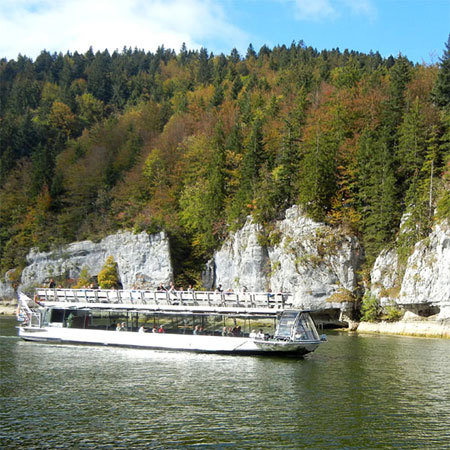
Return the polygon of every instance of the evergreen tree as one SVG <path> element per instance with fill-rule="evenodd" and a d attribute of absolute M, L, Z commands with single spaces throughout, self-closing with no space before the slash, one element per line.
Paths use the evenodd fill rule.
<path fill-rule="evenodd" d="M 299 189 L 300 193 L 299 200 L 309 214 L 313 219 L 321 221 L 325 219 L 327 213 L 330 209 L 331 205 L 331 200 L 336 190 L 336 158 L 337 144 L 336 137 L 330 129 L 326 131 L 321 128 L 326 125 L 319 122 L 314 125 L 314 130 L 309 136 L 303 147 L 302 164 Z"/>
<path fill-rule="evenodd" d="M 418 99 L 416 99 L 404 116 L 398 132 L 399 137 L 399 141 L 396 153 L 398 171 L 400 178 L 402 193 L 407 191 L 414 178 L 418 178 L 424 159 L 426 148 L 426 127 L 420 104 Z"/>
<path fill-rule="evenodd" d="M 393 237 L 399 218 L 399 208 L 396 199 L 396 181 L 393 166 L 393 158 L 388 146 L 388 133 L 385 129 L 380 133 L 376 133 L 366 130 L 361 137 L 358 145 L 357 162 L 358 166 L 357 173 L 359 188 L 359 209 L 362 219 L 362 224 L 367 261 L 370 267 L 379 252 Z"/>
<path fill-rule="evenodd" d="M 111 74 L 111 57 L 106 49 L 103 53 L 97 52 L 92 62 L 87 69 L 87 85 L 89 92 L 93 94 L 98 99 L 106 103 L 110 100 L 112 95 Z"/>
<path fill-rule="evenodd" d="M 293 204 L 298 195 L 298 183 L 297 179 L 299 171 L 300 158 L 298 145 L 300 141 L 298 133 L 298 128 L 294 127 L 290 121 L 286 121 L 285 128 L 283 135 L 281 151 L 276 162 L 276 167 L 273 172 L 273 176 L 275 184 L 275 195 L 278 211 L 282 211 Z"/>
<path fill-rule="evenodd" d="M 206 48 L 202 47 L 200 50 L 198 58 L 198 62 L 197 81 L 202 84 L 206 85 L 210 82 L 212 74 L 210 59 Z"/>
<path fill-rule="evenodd" d="M 395 62 L 394 66 L 390 70 L 389 98 L 386 107 L 384 115 L 384 125 L 387 130 L 389 130 L 390 144 L 395 143 L 396 133 L 398 126 L 400 125 L 406 104 L 405 95 L 407 85 L 411 79 L 411 63 L 403 56 L 399 55 Z"/>
<path fill-rule="evenodd" d="M 440 58 L 440 68 L 436 82 L 432 94 L 433 102 L 440 107 L 447 108 L 450 106 L 450 35 L 449 35 L 442 58 Z"/>

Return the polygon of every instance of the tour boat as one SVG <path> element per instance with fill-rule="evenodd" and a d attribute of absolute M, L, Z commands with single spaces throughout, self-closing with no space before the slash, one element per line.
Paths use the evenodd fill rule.
<path fill-rule="evenodd" d="M 320 336 L 308 310 L 295 309 L 292 305 L 292 295 L 284 293 L 249 293 L 189 291 L 179 292 L 134 290 L 70 289 L 36 289 L 34 300 L 19 292 L 18 317 L 21 321 L 18 331 L 19 336 L 26 341 L 111 346 L 178 351 L 251 355 L 275 354 L 301 356 L 314 351 L 327 337 Z"/>

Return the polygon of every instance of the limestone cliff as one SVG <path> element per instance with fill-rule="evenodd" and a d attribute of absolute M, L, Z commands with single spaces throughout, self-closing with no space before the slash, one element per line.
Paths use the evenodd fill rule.
<path fill-rule="evenodd" d="M 137 234 L 129 232 L 122 232 L 108 236 L 97 243 L 90 241 L 76 242 L 50 252 L 39 252 L 31 249 L 27 257 L 28 265 L 24 268 L 21 278 L 21 289 L 29 289 L 37 285 L 43 285 L 52 277 L 56 278 L 60 277 L 66 279 L 71 278 L 76 279 L 83 268 L 87 269 L 90 275 L 97 275 L 106 261 L 107 257 L 111 255 L 117 262 L 119 277 L 124 289 L 139 288 L 155 288 L 160 282 L 167 283 L 171 280 L 173 275 L 168 240 L 164 233 L 149 235 L 144 232 Z M 4 297 L 8 294 L 5 283 Z"/>
<path fill-rule="evenodd" d="M 296 304 L 302 307 L 323 310 L 347 311 L 353 308 L 352 295 L 357 287 L 357 271 L 361 262 L 362 252 L 357 240 L 353 237 L 347 236 L 322 224 L 313 221 L 305 216 L 299 207 L 295 206 L 286 211 L 285 219 L 277 222 L 273 228 L 267 230 L 256 224 L 249 218 L 242 229 L 232 234 L 215 254 L 208 266 L 208 270 L 204 275 L 204 283 L 208 286 L 222 284 L 224 289 L 263 291 L 269 289 L 275 292 L 282 291 L 293 292 Z"/>
<path fill-rule="evenodd" d="M 442 224 L 437 224 L 429 236 L 416 244 L 412 253 L 407 261 L 403 276 L 401 280 L 398 268 L 398 259 L 395 249 L 382 252 L 377 259 L 371 274 L 372 286 L 371 290 L 383 304 L 394 303 L 411 312 L 423 316 L 438 315 L 440 319 L 450 318 L 450 234 L 448 225 Z"/>

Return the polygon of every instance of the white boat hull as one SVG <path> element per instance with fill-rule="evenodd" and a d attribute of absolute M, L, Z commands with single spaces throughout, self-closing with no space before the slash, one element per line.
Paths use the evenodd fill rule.
<path fill-rule="evenodd" d="M 318 347 L 320 341 L 293 342 L 264 341 L 246 337 L 228 337 L 204 335 L 173 334 L 167 333 L 141 333 L 129 331 L 114 331 L 52 327 L 26 327 L 19 327 L 19 336 L 23 339 L 29 341 L 47 342 L 73 344 L 114 346 L 134 348 L 215 353 L 242 354 L 287 354 L 300 356 L 313 351 Z"/>

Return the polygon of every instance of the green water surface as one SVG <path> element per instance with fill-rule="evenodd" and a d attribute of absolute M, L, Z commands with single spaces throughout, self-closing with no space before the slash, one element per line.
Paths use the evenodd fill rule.
<path fill-rule="evenodd" d="M 400 448 L 450 448 L 450 340 L 330 334 L 327 342 L 305 359 L 227 356 L 83 346 L 55 345 L 23 342 L 16 337 L 14 318 L 0 317 L 0 448 L 246 448 L 263 449 L 286 448 Z"/>

